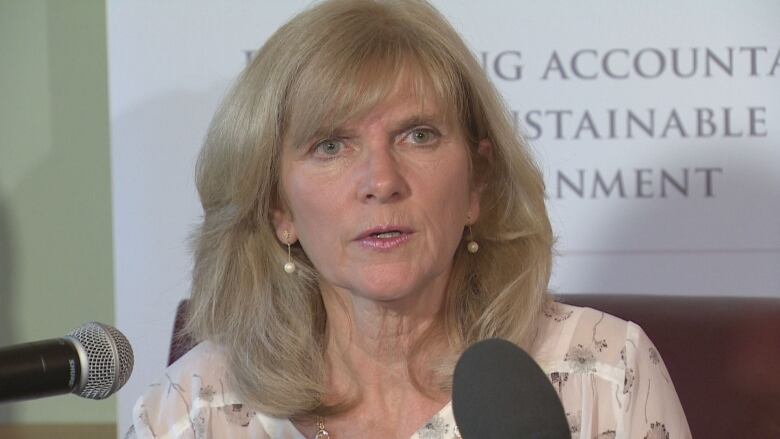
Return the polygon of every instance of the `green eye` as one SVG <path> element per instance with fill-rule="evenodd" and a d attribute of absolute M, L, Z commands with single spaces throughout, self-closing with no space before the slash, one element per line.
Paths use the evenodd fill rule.
<path fill-rule="evenodd" d="M 410 134 L 410 139 L 412 143 L 419 144 L 426 144 L 432 142 L 435 138 L 435 134 L 431 130 L 427 129 L 414 129 Z"/>
<path fill-rule="evenodd" d="M 315 153 L 320 155 L 329 156 L 337 155 L 342 149 L 344 145 L 342 141 L 335 139 L 329 139 L 318 143 L 315 147 Z"/>

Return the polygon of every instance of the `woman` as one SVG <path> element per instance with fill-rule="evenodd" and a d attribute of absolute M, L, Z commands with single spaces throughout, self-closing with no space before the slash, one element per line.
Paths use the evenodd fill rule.
<path fill-rule="evenodd" d="M 195 268 L 188 331 L 203 342 L 168 369 L 164 381 L 151 387 L 134 408 L 134 434 L 141 437 L 351 438 L 355 437 L 440 438 L 459 437 L 449 404 L 454 363 L 464 349 L 477 340 L 494 337 L 506 338 L 529 351 L 549 375 L 563 401 L 574 437 L 687 437 L 691 436 L 671 382 L 651 343 L 636 326 L 595 311 L 554 304 L 547 295 L 553 237 L 545 209 L 542 178 L 494 90 L 466 45 L 440 14 L 424 1 L 384 2 L 339 0 L 321 3 L 295 17 L 268 40 L 244 72 L 214 118 L 200 157 L 197 182 L 205 217 L 195 237 Z"/>

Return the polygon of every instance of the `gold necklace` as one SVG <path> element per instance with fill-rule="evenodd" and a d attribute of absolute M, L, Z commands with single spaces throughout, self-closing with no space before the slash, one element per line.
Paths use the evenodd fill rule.
<path fill-rule="evenodd" d="M 316 418 L 316 423 L 317 431 L 313 439 L 327 439 L 331 438 L 329 433 L 325 428 L 324 422 L 323 418 L 319 417 Z"/>

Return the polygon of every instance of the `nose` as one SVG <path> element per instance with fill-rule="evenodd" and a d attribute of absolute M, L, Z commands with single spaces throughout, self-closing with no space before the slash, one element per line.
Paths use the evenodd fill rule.
<path fill-rule="evenodd" d="M 362 169 L 358 191 L 358 196 L 362 202 L 370 202 L 385 203 L 397 201 L 406 197 L 409 192 L 409 187 L 400 166 L 391 149 L 386 147 L 369 148 L 361 164 Z"/>

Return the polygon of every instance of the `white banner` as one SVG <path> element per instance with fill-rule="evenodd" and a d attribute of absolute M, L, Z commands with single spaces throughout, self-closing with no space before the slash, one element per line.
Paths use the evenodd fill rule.
<path fill-rule="evenodd" d="M 434 2 L 468 41 L 525 132 L 545 172 L 550 210 L 558 239 L 558 256 L 551 286 L 558 292 L 780 296 L 780 26 L 780 3 L 773 0 L 688 2 L 666 0 L 649 3 L 612 0 L 597 2 L 552 1 L 522 5 L 510 0 L 478 4 L 464 0 Z M 117 323 L 135 346 L 137 362 L 133 377 L 119 397 L 120 431 L 127 429 L 132 404 L 147 384 L 160 376 L 165 363 L 176 302 L 188 294 L 191 260 L 186 242 L 201 214 L 194 187 L 194 162 L 209 121 L 222 95 L 252 54 L 277 27 L 307 5 L 308 1 L 267 2 L 149 1 L 108 1 L 108 20 L 116 301 Z"/>

